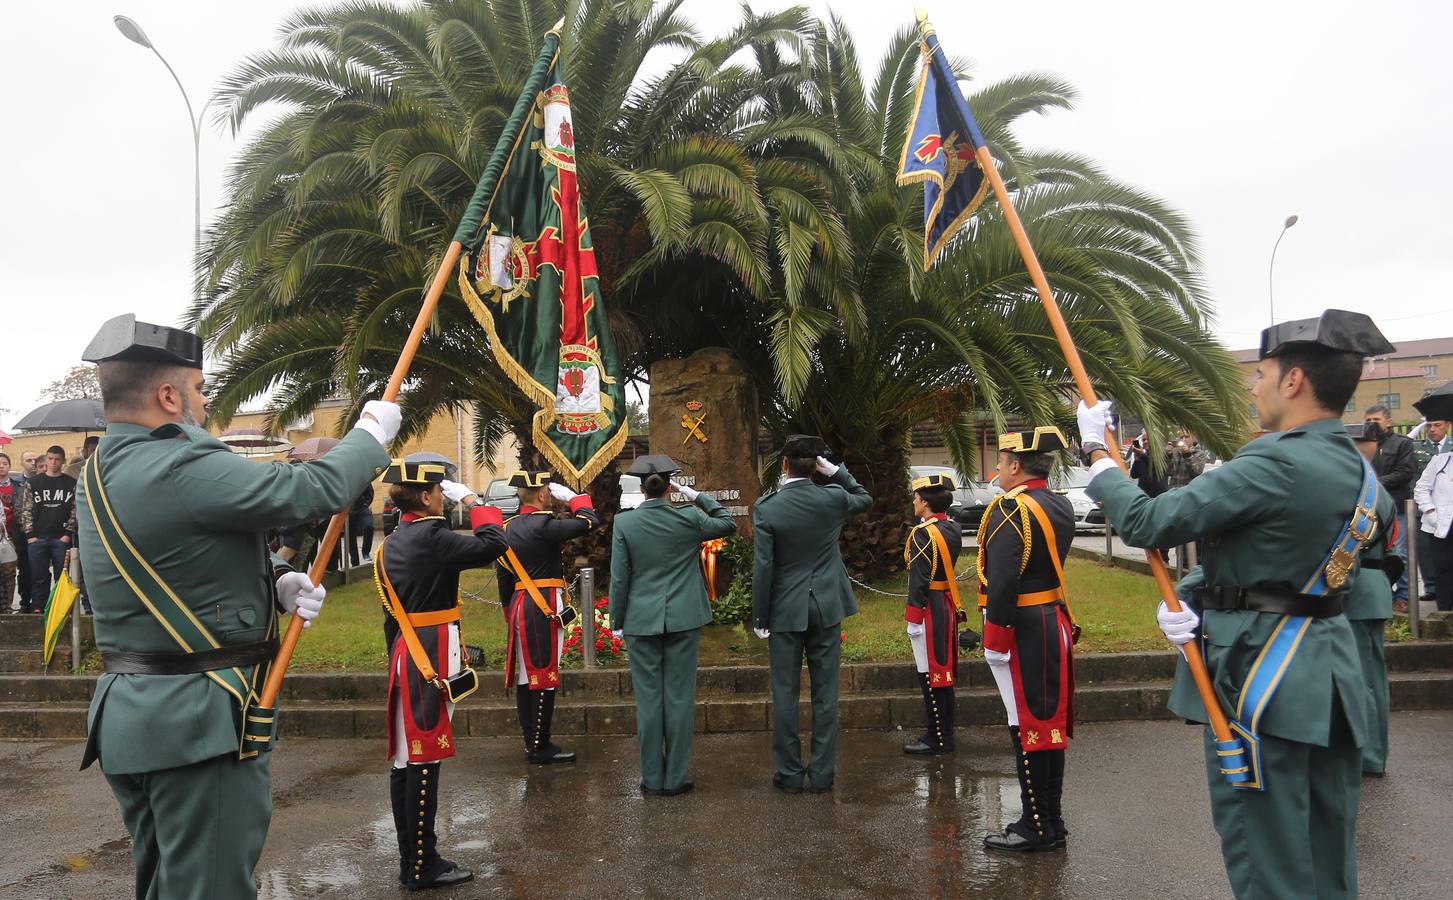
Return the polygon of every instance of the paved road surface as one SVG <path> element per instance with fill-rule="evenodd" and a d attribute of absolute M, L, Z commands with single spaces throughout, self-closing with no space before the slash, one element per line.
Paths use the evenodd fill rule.
<path fill-rule="evenodd" d="M 783 796 L 771 789 L 767 734 L 711 735 L 698 738 L 695 795 L 643 799 L 636 791 L 634 744 L 630 739 L 593 739 L 578 745 L 583 759 L 577 767 L 528 768 L 515 741 L 500 739 L 462 741 L 461 757 L 444 766 L 441 846 L 482 875 L 475 883 L 433 897 L 789 897 L 1216 898 L 1229 896 L 1209 820 L 1198 730 L 1176 722 L 1084 725 L 1070 750 L 1066 806 L 1072 836 L 1069 852 L 1015 857 L 987 856 L 980 836 L 1017 813 L 1017 792 L 1003 729 L 964 730 L 957 757 L 926 762 L 901 755 L 902 733 L 844 733 L 837 789 L 827 796 Z M 399 897 L 381 742 L 293 740 L 283 742 L 274 761 L 276 816 L 259 872 L 263 898 L 332 897 L 364 900 Z M 98 771 L 75 772 L 81 746 L 73 742 L 0 742 L 0 832 L 7 850 L 0 858 L 0 897 L 119 898 L 130 894 L 130 850 L 112 798 Z M 1453 883 L 1453 855 L 1447 851 L 1453 778 L 1447 747 L 1453 712 L 1393 714 L 1391 775 L 1365 784 L 1359 846 L 1363 898 L 1447 898 Z"/>

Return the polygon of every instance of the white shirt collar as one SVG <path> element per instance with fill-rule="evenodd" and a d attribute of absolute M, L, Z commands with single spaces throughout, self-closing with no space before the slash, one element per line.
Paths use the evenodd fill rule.
<path fill-rule="evenodd" d="M 781 479 L 780 484 L 784 486 L 791 483 L 800 481 L 809 480 L 809 479 L 802 477 L 785 477 Z"/>

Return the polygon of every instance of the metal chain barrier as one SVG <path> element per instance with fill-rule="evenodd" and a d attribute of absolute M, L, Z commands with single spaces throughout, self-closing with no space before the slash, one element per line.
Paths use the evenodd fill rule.
<path fill-rule="evenodd" d="M 463 597 L 474 600 L 493 605 L 503 605 L 499 600 L 488 598 L 481 593 L 460 589 L 460 593 Z M 574 596 L 581 581 L 581 576 L 579 572 L 566 589 L 567 593 Z"/>
<path fill-rule="evenodd" d="M 884 591 L 862 582 L 855 578 L 849 575 L 849 580 L 857 586 L 873 593 L 885 596 L 901 598 L 906 598 L 910 595 L 906 593 L 897 593 Z M 957 574 L 955 580 L 958 581 L 963 581 L 972 575 L 976 575 L 977 571 L 975 567 L 969 567 L 961 574 Z"/>

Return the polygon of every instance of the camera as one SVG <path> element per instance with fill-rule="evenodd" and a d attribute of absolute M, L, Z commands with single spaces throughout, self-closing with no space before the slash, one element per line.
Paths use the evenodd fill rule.
<path fill-rule="evenodd" d="M 1364 421 L 1363 430 L 1363 438 L 1364 440 L 1381 442 L 1385 435 L 1385 432 L 1379 422 L 1373 419 L 1369 419 Z"/>

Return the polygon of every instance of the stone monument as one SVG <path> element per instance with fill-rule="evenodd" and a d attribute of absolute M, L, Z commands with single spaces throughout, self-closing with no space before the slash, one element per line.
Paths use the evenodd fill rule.
<path fill-rule="evenodd" d="M 736 519 L 739 534 L 751 536 L 751 514 L 759 489 L 757 438 L 759 424 L 758 403 L 754 382 L 744 365 L 727 349 L 707 348 L 684 359 L 659 361 L 650 368 L 649 411 L 649 451 L 667 454 L 683 466 L 679 481 L 700 491 L 709 492 Z M 678 494 L 672 494 L 672 501 L 685 500 Z"/>

